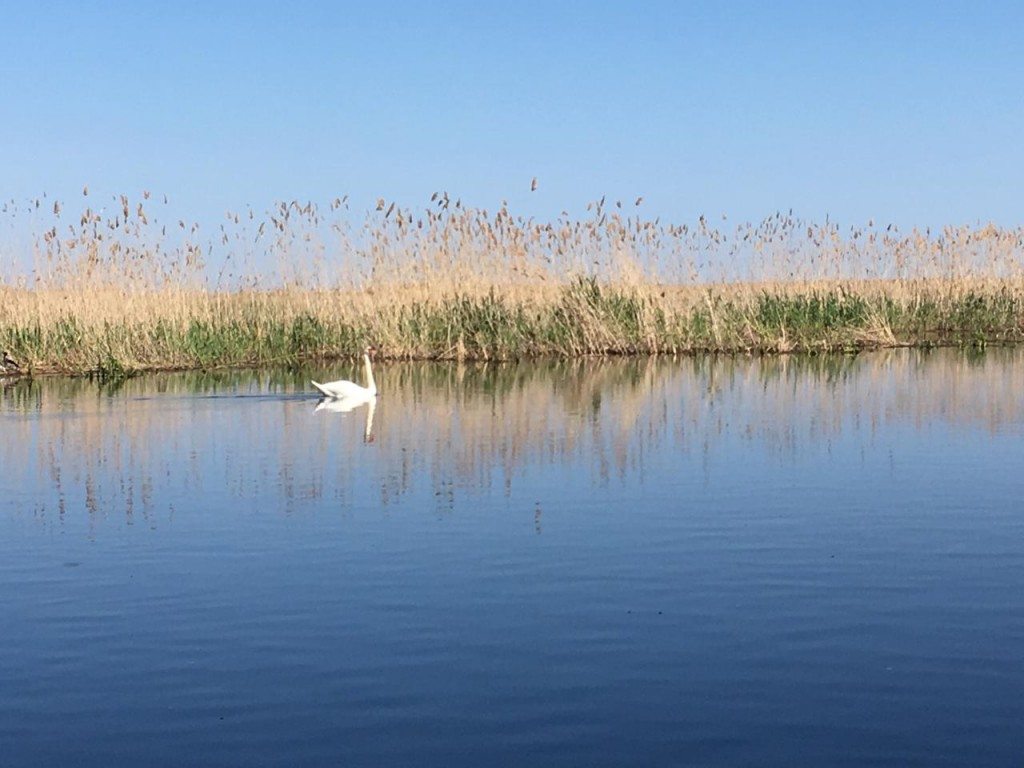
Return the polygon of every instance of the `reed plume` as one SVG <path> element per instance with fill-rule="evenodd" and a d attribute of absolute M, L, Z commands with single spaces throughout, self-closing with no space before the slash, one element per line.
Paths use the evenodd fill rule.
<path fill-rule="evenodd" d="M 324 208 L 312 201 L 282 201 L 264 212 L 228 210 L 213 229 L 174 213 L 165 195 L 161 205 L 146 190 L 138 200 L 119 194 L 101 203 L 83 187 L 84 209 L 71 219 L 59 201 L 50 209 L 10 201 L 3 207 L 11 231 L 31 230 L 32 247 L 0 265 L 0 348 L 8 348 L 26 371 L 97 372 L 112 375 L 147 369 L 254 365 L 356 354 L 371 340 L 390 358 L 510 359 L 524 356 L 720 352 L 852 351 L 879 346 L 979 345 L 1019 341 L 1024 334 L 1024 230 L 985 225 L 903 230 L 873 222 L 841 230 L 834 221 L 810 222 L 780 211 L 761 221 L 727 225 L 702 214 L 692 223 L 666 223 L 639 215 L 640 196 L 629 214 L 603 197 L 589 204 L 583 218 L 564 213 L 546 222 L 517 215 L 504 202 L 494 211 L 467 206 L 442 191 L 416 210 L 382 198 L 361 220 L 352 219 L 347 197 L 336 197 Z"/>

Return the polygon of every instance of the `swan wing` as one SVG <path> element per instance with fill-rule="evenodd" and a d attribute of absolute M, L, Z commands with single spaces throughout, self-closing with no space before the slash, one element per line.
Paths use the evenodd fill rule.
<path fill-rule="evenodd" d="M 322 384 L 314 381 L 311 382 L 314 387 L 326 397 L 338 399 L 357 398 L 367 398 L 370 394 L 366 388 L 347 380 L 340 380 Z"/>

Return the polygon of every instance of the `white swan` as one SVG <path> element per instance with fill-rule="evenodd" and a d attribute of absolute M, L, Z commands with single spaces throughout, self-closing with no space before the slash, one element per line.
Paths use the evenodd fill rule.
<path fill-rule="evenodd" d="M 349 400 L 363 402 L 377 396 L 377 390 L 371 366 L 371 356 L 376 350 L 372 347 L 368 347 L 364 350 L 363 359 L 367 386 L 363 387 L 351 381 L 341 380 L 321 384 L 315 381 L 310 382 L 324 397 L 340 400 Z"/>

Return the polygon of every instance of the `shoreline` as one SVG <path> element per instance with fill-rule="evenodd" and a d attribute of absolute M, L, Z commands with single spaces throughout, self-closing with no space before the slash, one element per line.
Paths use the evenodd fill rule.
<path fill-rule="evenodd" d="M 851 357 L 889 350 L 915 350 L 919 351 L 968 350 L 983 352 L 990 348 L 999 349 L 1011 349 L 1024 346 L 1024 339 L 1008 341 L 982 341 L 970 344 L 956 343 L 907 342 L 884 345 L 867 345 L 845 349 L 739 350 L 715 349 L 690 349 L 670 352 L 590 353 L 569 358 L 549 355 L 527 355 L 507 358 L 399 357 L 376 356 L 375 363 L 432 363 L 512 364 L 550 360 L 583 360 L 637 358 L 698 358 L 702 357 L 763 358 L 837 356 Z M 271 360 L 196 366 L 152 366 L 135 368 L 116 374 L 97 369 L 71 370 L 52 367 L 41 367 L 26 371 L 0 373 L 0 386 L 9 386 L 19 382 L 40 379 L 62 378 L 95 380 L 101 383 L 158 374 L 256 371 L 285 367 L 299 367 L 316 364 L 336 364 L 342 362 L 357 362 L 359 357 L 346 355 L 308 358 L 293 361 Z"/>

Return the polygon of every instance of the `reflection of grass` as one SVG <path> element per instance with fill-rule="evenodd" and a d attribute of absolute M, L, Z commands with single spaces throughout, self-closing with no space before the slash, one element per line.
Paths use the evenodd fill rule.
<path fill-rule="evenodd" d="M 689 358 L 552 358 L 528 363 L 385 363 L 376 372 L 383 395 L 375 414 L 373 457 L 362 454 L 363 415 L 312 414 L 316 397 L 307 384 L 313 373 L 356 374 L 355 363 L 249 371 L 229 370 L 158 373 L 100 386 L 81 377 L 41 377 L 0 384 L 0 413 L 5 438 L 0 441 L 0 463 L 9 487 L 26 502 L 13 506 L 40 522 L 55 521 L 58 509 L 71 521 L 87 510 L 91 526 L 129 514 L 172 522 L 171 505 L 180 498 L 202 498 L 209 489 L 247 500 L 238 510 L 250 510 L 262 498 L 269 514 L 319 498 L 362 505 L 367 497 L 351 491 L 360 484 L 384 506 L 408 496 L 417 515 L 424 511 L 422 488 L 442 505 L 474 488 L 513 489 L 539 465 L 546 473 L 559 466 L 599 483 L 637 471 L 664 472 L 666 456 L 685 473 L 716 465 L 724 469 L 740 454 L 774 457 L 768 463 L 799 466 L 798 453 L 824 454 L 843 436 L 871 447 L 888 425 L 927 433 L 940 423 L 970 434 L 1000 434 L 1021 421 L 1024 408 L 1019 382 L 1024 349 L 999 349 L 982 354 L 971 348 L 960 351 L 884 351 L 869 355 L 694 356 Z M 249 514 L 238 517 L 237 525 L 248 525 Z"/>
<path fill-rule="evenodd" d="M 371 341 L 393 358 L 512 359 L 527 356 L 723 352 L 851 351 L 882 346 L 984 345 L 1024 338 L 1024 234 L 993 228 L 948 228 L 937 235 L 870 226 L 841 235 L 835 225 L 816 226 L 781 215 L 722 233 L 703 218 L 692 228 L 659 224 L 602 201 L 585 221 L 564 216 L 546 225 L 514 217 L 504 208 L 492 214 L 438 197 L 433 207 L 418 214 L 381 203 L 360 230 L 341 220 L 342 200 L 323 213 L 313 205 L 283 204 L 261 217 L 229 215 L 217 243 L 223 267 L 205 265 L 216 244 L 198 242 L 198 226 L 170 220 L 148 196 L 141 202 L 116 197 L 113 215 L 87 210 L 69 224 L 55 203 L 52 224 L 37 240 L 34 272 L 0 282 L 0 344 L 33 371 L 92 372 L 113 381 L 141 369 L 234 367 L 351 356 Z M 266 277 L 251 265 L 256 258 L 279 265 Z"/>

